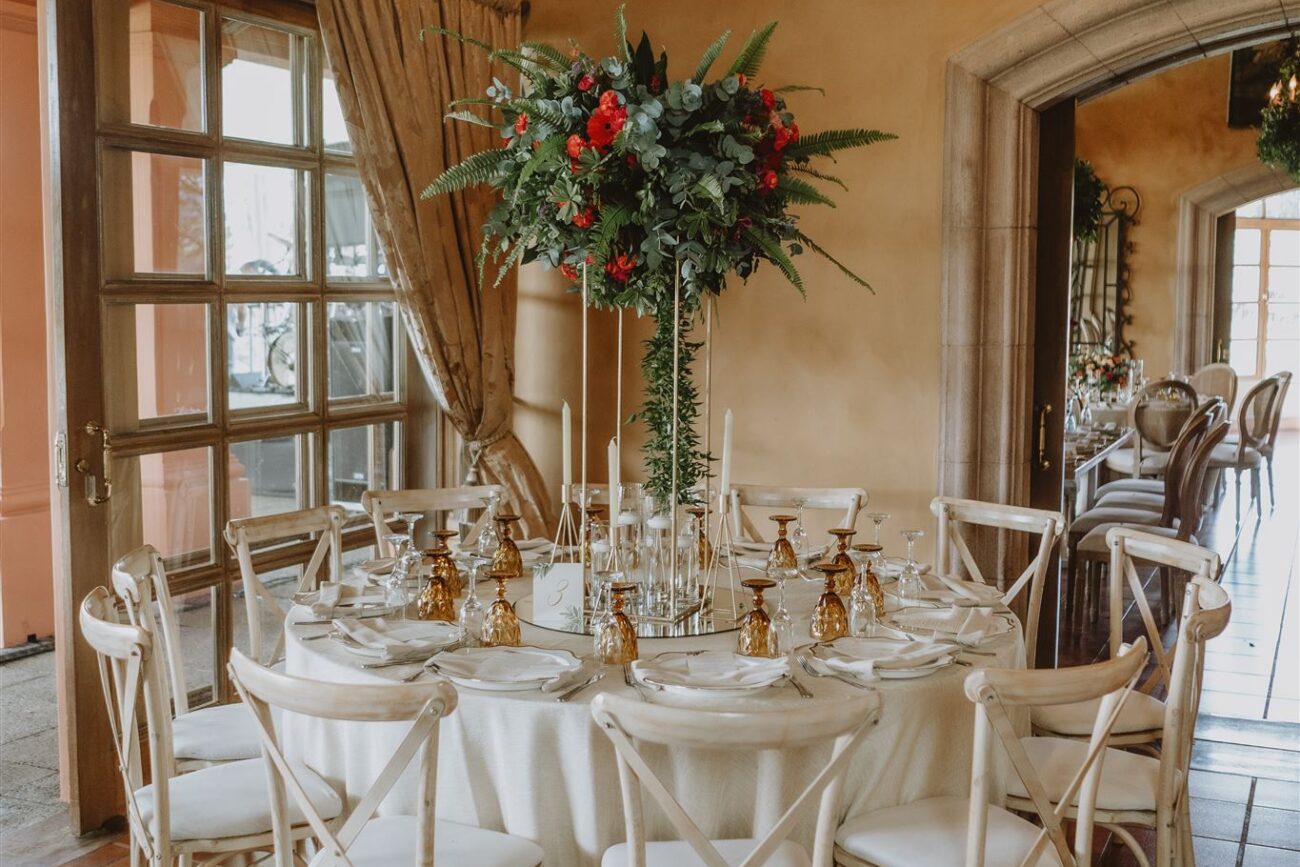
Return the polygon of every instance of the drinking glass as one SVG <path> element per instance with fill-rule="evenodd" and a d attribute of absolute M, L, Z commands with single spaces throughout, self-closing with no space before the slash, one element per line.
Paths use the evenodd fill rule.
<path fill-rule="evenodd" d="M 423 517 L 423 513 L 413 512 L 399 513 L 398 517 L 406 526 L 406 533 L 410 545 L 414 548 L 419 548 L 417 537 L 415 533 L 415 526 Z"/>
<path fill-rule="evenodd" d="M 803 513 L 808 499 L 800 497 L 791 500 L 796 510 L 796 526 L 791 536 L 793 547 L 797 555 L 802 556 L 808 551 L 808 535 L 803 522 Z"/>
<path fill-rule="evenodd" d="M 780 655 L 779 643 L 770 617 L 764 609 L 764 592 L 774 586 L 775 582 L 768 578 L 748 578 L 741 582 L 743 588 L 750 590 L 754 596 L 751 610 L 741 618 L 737 637 L 736 653 L 744 656 L 774 658 Z"/>
<path fill-rule="evenodd" d="M 873 551 L 861 549 L 866 546 L 856 546 L 851 556 L 861 571 L 851 590 L 849 609 L 849 634 L 855 637 L 869 637 L 874 635 L 877 620 L 875 604 L 867 585 L 867 571 L 870 567 Z"/>
<path fill-rule="evenodd" d="M 480 555 L 490 558 L 496 553 L 500 543 L 500 538 L 495 519 L 500 497 L 498 493 L 494 491 L 486 496 L 486 514 L 483 524 L 483 528 L 478 538 L 477 551 Z"/>
<path fill-rule="evenodd" d="M 399 607 L 398 619 L 405 619 L 405 608 L 409 601 L 407 590 L 407 582 L 411 566 L 409 536 L 401 533 L 387 533 L 383 538 L 385 542 L 395 554 L 395 561 L 385 581 L 385 603 L 389 606 Z"/>
<path fill-rule="evenodd" d="M 923 588 L 918 566 L 914 554 L 915 541 L 924 536 L 923 530 L 914 530 L 901 531 L 907 545 L 907 560 L 899 579 L 897 591 L 900 602 L 918 602 Z"/>
<path fill-rule="evenodd" d="M 605 591 L 609 599 L 609 606 L 593 630 L 594 655 L 603 663 L 619 665 L 631 662 L 638 658 L 638 649 L 635 618 L 625 610 L 625 595 L 638 589 L 636 584 L 622 580 L 623 576 L 618 572 L 605 572 L 603 578 L 607 586 Z"/>
<path fill-rule="evenodd" d="M 467 597 L 460 607 L 457 621 L 462 631 L 463 646 L 472 647 L 480 646 L 482 641 L 481 635 L 484 617 L 484 607 L 476 594 L 476 585 L 482 568 L 490 562 L 490 558 L 479 556 L 472 556 L 469 561 L 469 581 Z"/>
<path fill-rule="evenodd" d="M 778 654 L 782 655 L 790 653 L 794 647 L 794 634 L 792 617 L 786 607 L 786 582 L 798 574 L 798 569 L 781 566 L 768 569 L 767 574 L 776 584 L 778 594 L 777 609 L 771 616 L 771 626 L 776 642 Z"/>
<path fill-rule="evenodd" d="M 873 523 L 874 527 L 874 544 L 881 545 L 881 529 L 884 523 L 889 520 L 891 516 L 889 513 L 877 512 L 873 512 L 866 515 Z"/>

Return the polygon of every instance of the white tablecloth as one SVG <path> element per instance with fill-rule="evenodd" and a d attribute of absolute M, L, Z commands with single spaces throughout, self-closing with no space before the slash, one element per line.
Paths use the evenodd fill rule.
<path fill-rule="evenodd" d="M 591 719 L 589 702 L 601 690 L 635 695 L 613 668 L 603 680 L 567 704 L 540 692 L 490 693 L 461 688 L 458 709 L 441 723 L 436 814 L 441 818 L 507 832 L 537 841 L 547 853 L 547 865 L 596 865 L 606 847 L 625 839 L 614 749 Z M 971 756 L 973 709 L 962 690 L 968 667 L 955 665 L 926 678 L 880 682 L 883 716 L 850 764 L 841 805 L 842 818 L 931 796 L 967 794 Z M 742 838 L 771 825 L 830 756 L 827 749 L 760 754 L 753 761 L 738 753 L 650 750 L 646 757 L 707 835 Z M 288 749 L 355 800 L 369 787 L 407 729 L 407 725 L 340 723 L 286 715 L 281 725 Z M 286 665 L 290 674 L 333 682 L 360 683 L 397 679 L 411 668 L 361 670 L 358 659 L 330 640 L 301 641 L 325 627 L 290 627 Z M 975 665 L 1022 666 L 1024 650 L 1019 628 L 980 647 L 997 657 L 969 656 Z M 735 632 L 701 638 L 640 640 L 642 657 L 668 650 L 734 647 Z M 524 642 L 591 655 L 591 639 L 523 626 Z M 805 636 L 816 587 L 802 584 L 790 588 L 788 606 L 795 618 L 797 636 Z M 414 814 L 415 784 L 410 772 L 392 791 L 379 814 Z M 800 680 L 815 693 L 814 701 L 834 701 L 855 692 L 855 688 L 829 678 L 815 679 L 799 671 Z M 746 703 L 764 710 L 805 702 L 791 687 L 773 689 Z M 672 833 L 648 797 L 645 802 L 649 839 L 664 839 Z M 793 838 L 810 846 L 815 817 L 813 809 Z M 288 620 L 303 619 L 304 610 L 295 608 Z"/>

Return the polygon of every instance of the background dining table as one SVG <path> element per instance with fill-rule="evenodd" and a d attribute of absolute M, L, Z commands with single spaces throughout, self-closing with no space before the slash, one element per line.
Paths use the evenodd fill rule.
<path fill-rule="evenodd" d="M 597 865 L 606 847 L 626 839 L 615 752 L 590 715 L 590 699 L 605 690 L 635 697 L 618 667 L 609 667 L 603 679 L 564 704 L 541 691 L 493 692 L 459 687 L 459 707 L 440 724 L 436 813 L 438 818 L 507 832 L 536 841 L 544 848 L 549 865 Z M 968 793 L 974 710 L 962 687 L 973 666 L 1024 667 L 1023 633 L 1017 621 L 1010 631 L 986 640 L 962 661 L 919 679 L 875 681 L 883 705 L 880 720 L 850 761 L 840 805 L 840 819 L 924 798 Z M 705 833 L 715 838 L 748 837 L 771 825 L 829 758 L 829 744 L 823 749 L 786 750 L 749 756 L 723 751 L 647 749 L 646 758 Z M 303 760 L 341 790 L 359 792 L 367 790 L 408 728 L 402 723 L 365 724 L 320 720 L 286 714 L 279 725 L 289 756 Z M 360 667 L 365 660 L 333 640 L 302 640 L 330 628 L 327 623 L 288 627 L 287 673 L 337 683 L 370 683 L 399 680 L 419 664 L 366 670 Z M 829 677 L 812 678 L 792 663 L 792 669 L 814 696 L 804 700 L 792 686 L 774 686 L 753 697 L 734 700 L 732 708 L 776 712 L 804 701 L 838 702 L 861 688 Z M 668 651 L 735 648 L 735 630 L 701 637 L 639 640 L 642 658 Z M 592 656 L 592 638 L 522 624 L 524 644 L 569 650 L 582 657 Z M 797 641 L 807 642 L 810 613 L 821 587 L 811 582 L 792 581 L 786 591 Z M 416 787 L 410 767 L 381 808 L 380 814 L 414 814 Z M 670 825 L 646 801 L 647 840 L 671 838 Z M 810 847 L 815 817 L 812 810 L 791 838 Z M 516 599 L 531 592 L 531 580 L 516 580 L 509 595 Z M 307 619 L 308 610 L 299 606 L 290 612 L 289 623 Z M 724 743 L 729 733 L 721 726 L 716 735 Z"/>

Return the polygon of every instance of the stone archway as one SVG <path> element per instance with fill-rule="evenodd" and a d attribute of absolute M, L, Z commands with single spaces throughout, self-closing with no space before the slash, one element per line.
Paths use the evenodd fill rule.
<path fill-rule="evenodd" d="M 1239 168 L 1190 189 L 1179 196 L 1178 211 L 1174 365 L 1179 369 L 1192 370 L 1214 358 L 1213 340 L 1214 284 L 1216 247 L 1215 236 L 1218 218 L 1252 201 L 1296 187 L 1297 183 L 1281 170 L 1256 162 Z"/>
<path fill-rule="evenodd" d="M 1117 86 L 1165 67 L 1267 39 L 1300 34 L 1300 0 L 1235 0 L 1230 5 L 1196 0 L 1051 0 L 952 56 L 948 65 L 946 106 L 941 346 L 942 374 L 939 487 L 942 494 L 1013 503 L 1028 501 L 1031 431 L 1038 112 L 1059 101 Z"/>

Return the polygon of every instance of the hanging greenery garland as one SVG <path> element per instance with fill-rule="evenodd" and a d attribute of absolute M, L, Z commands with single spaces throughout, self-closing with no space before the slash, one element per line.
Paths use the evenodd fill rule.
<path fill-rule="evenodd" d="M 1102 217 L 1104 206 L 1109 190 L 1108 185 L 1100 179 L 1089 161 L 1076 158 L 1074 172 L 1073 235 L 1075 241 L 1090 242 L 1096 240 Z"/>
<path fill-rule="evenodd" d="M 1262 111 L 1260 131 L 1257 146 L 1257 153 L 1261 161 L 1284 170 L 1296 181 L 1300 183 L 1300 40 L 1293 43 L 1292 55 L 1281 64 L 1277 80 L 1269 92 L 1269 102 Z"/>
<path fill-rule="evenodd" d="M 647 35 L 633 48 L 621 6 L 615 19 L 618 55 L 597 60 L 575 48 L 570 54 L 543 43 L 525 42 L 517 49 L 498 49 L 438 27 L 427 31 L 474 46 L 523 75 L 525 94 L 496 80 L 484 98 L 459 99 L 448 118 L 498 129 L 503 144 L 449 168 L 424 191 L 426 198 L 486 182 L 502 196 L 486 224 L 478 261 L 480 282 L 487 263 L 494 263 L 496 285 L 515 264 L 539 261 L 579 284 L 585 268 L 589 302 L 595 307 L 629 309 L 654 317 L 657 327 L 644 355 L 645 399 L 637 417 L 647 425 L 647 491 L 666 503 L 672 488 L 675 430 L 679 502 L 688 502 L 710 459 L 694 431 L 700 401 L 689 370 L 697 345 L 685 340 L 678 355 L 678 414 L 672 415 L 675 292 L 683 336 L 697 320 L 705 293 L 720 294 L 733 274 L 745 280 L 767 261 L 803 294 L 804 285 L 793 258 L 807 250 L 824 256 L 851 281 L 871 287 L 801 231 L 791 205 L 835 205 L 812 181 L 846 186 L 812 164 L 837 152 L 895 138 L 877 130 L 854 128 L 802 134 L 784 95 L 821 88 L 796 85 L 768 89 L 755 81 L 776 21 L 752 32 L 720 78 L 705 81 L 731 35 L 727 30 L 709 46 L 688 79 L 669 80 L 667 53 L 655 55 Z"/>

